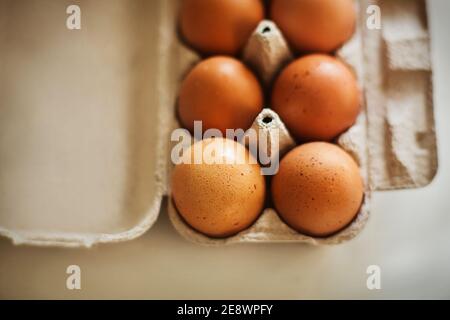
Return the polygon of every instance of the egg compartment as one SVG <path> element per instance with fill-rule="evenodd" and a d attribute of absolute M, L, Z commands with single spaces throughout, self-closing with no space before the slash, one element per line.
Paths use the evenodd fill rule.
<path fill-rule="evenodd" d="M 256 221 L 248 228 L 231 237 L 223 238 L 215 238 L 209 237 L 195 230 L 187 224 L 177 211 L 172 199 L 168 203 L 169 207 L 168 210 L 169 216 L 175 228 L 182 236 L 191 241 L 199 244 L 208 245 L 221 245 L 234 243 L 255 242 L 300 242 L 312 244 L 337 244 L 350 239 L 357 235 L 363 227 L 368 219 L 369 213 L 370 193 L 366 189 L 365 196 L 360 211 L 352 222 L 342 230 L 326 238 L 311 237 L 298 232 L 290 227 L 281 219 L 276 210 L 270 207 L 266 207 Z M 279 141 L 280 147 L 280 157 L 296 146 L 295 142 L 290 136 L 284 125 L 276 113 L 270 109 L 264 109 L 257 117 L 252 127 L 264 130 L 270 144 L 271 135 L 276 129 L 281 133 Z M 270 189 L 267 185 L 266 192 L 270 194 Z"/>
<path fill-rule="evenodd" d="M 196 243 L 210 245 L 216 245 L 245 242 L 277 242 L 284 241 L 301 242 L 313 244 L 336 244 L 352 238 L 358 234 L 365 224 L 369 216 L 370 190 L 366 188 L 364 199 L 359 212 L 352 222 L 342 230 L 330 236 L 323 238 L 313 237 L 302 234 L 288 226 L 280 217 L 274 208 L 266 207 L 253 225 L 233 236 L 225 238 L 214 238 L 206 236 L 190 227 L 179 214 L 172 200 L 168 201 L 169 206 L 168 211 L 170 219 L 178 232 L 187 239 Z M 270 95 L 271 85 L 274 79 L 282 68 L 294 59 L 294 55 L 291 51 L 286 40 L 274 22 L 264 19 L 257 27 L 249 39 L 241 55 L 242 60 L 255 71 L 265 89 L 266 96 Z M 366 138 L 365 108 L 362 104 L 362 111 L 353 127 L 339 137 L 336 143 L 351 154 L 359 164 L 362 177 L 366 187 L 368 185 Z M 265 108 L 257 117 L 251 127 L 259 132 L 263 132 L 268 139 L 269 145 L 275 131 L 279 132 L 280 158 L 296 145 L 284 124 L 275 111 Z M 347 64 L 354 72 L 358 80 L 359 86 L 363 88 L 362 78 L 360 47 L 354 43 L 360 41 L 360 31 L 358 27 L 351 40 L 337 52 L 337 56 Z M 180 74 L 184 76 L 191 67 L 201 59 L 190 49 L 184 45 L 179 48 L 181 57 L 189 58 L 181 61 Z M 270 189 L 268 184 L 265 191 L 270 199 Z M 174 126 L 179 128 L 180 124 L 176 121 Z"/>

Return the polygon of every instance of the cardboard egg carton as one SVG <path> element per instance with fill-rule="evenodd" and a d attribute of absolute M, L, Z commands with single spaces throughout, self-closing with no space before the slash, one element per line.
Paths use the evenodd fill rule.
<path fill-rule="evenodd" d="M 257 242 L 299 242 L 313 244 L 336 244 L 352 238 L 357 235 L 367 221 L 369 215 L 370 191 L 366 190 L 364 199 L 359 212 L 351 224 L 341 231 L 326 238 L 318 238 L 305 235 L 293 229 L 283 222 L 274 208 L 269 207 L 265 208 L 253 225 L 233 236 L 225 238 L 211 238 L 191 228 L 181 217 L 177 211 L 172 199 L 168 202 L 169 206 L 168 210 L 169 216 L 174 226 L 179 233 L 187 239 L 198 244 L 209 245 L 221 245 L 234 243 Z M 268 155 L 270 159 L 277 157 L 281 158 L 284 155 L 296 145 L 285 126 L 277 114 L 273 110 L 267 109 L 263 109 L 251 127 L 264 136 L 259 138 L 267 139 L 270 146 L 272 139 L 278 139 L 279 151 L 276 155 Z M 270 189 L 269 184 L 266 185 L 267 192 L 270 196 Z M 361 171 L 364 172 L 365 168 L 361 167 Z"/>
<path fill-rule="evenodd" d="M 43 0 L 40 5 L 47 6 L 45 24 L 33 14 L 33 8 L 14 4 L 0 9 L 0 20 L 8 24 L 0 33 L 12 30 L 19 40 L 27 32 L 28 44 L 12 41 L 0 42 L 0 53 L 7 66 L 1 75 L 10 86 L 0 88 L 5 107 L 0 112 L 0 232 L 17 244 L 44 245 L 74 247 L 130 240 L 151 229 L 159 214 L 162 196 L 170 195 L 170 131 L 178 127 L 175 114 L 177 92 L 184 76 L 200 58 L 196 53 L 182 44 L 176 32 L 177 0 L 161 1 L 137 0 L 132 7 L 126 0 L 107 4 L 80 0 L 89 26 L 68 38 L 67 30 L 60 29 L 60 12 L 65 12 L 64 4 Z M 355 34 L 336 54 L 354 71 L 362 92 L 362 110 L 355 124 L 337 139 L 337 143 L 351 154 L 359 164 L 366 188 L 364 202 L 355 220 L 341 232 L 326 238 L 315 238 L 300 234 L 286 225 L 272 208 L 267 208 L 250 228 L 226 239 L 209 238 L 197 232 L 184 223 L 169 200 L 169 217 L 177 231 L 186 238 L 197 243 L 211 245 L 245 242 L 279 242 L 290 241 L 317 244 L 335 244 L 352 238 L 360 232 L 369 217 L 371 192 L 380 190 L 422 187 L 432 180 L 437 168 L 436 138 L 434 129 L 429 31 L 427 27 L 424 0 L 357 1 L 358 19 Z M 250 38 L 241 58 L 256 72 L 267 90 L 278 72 L 294 57 L 281 33 L 273 22 L 266 20 L 261 23 Z M 252 125 L 270 135 L 274 128 L 281 128 L 280 146 L 282 155 L 294 146 L 293 140 L 275 112 L 266 107 Z M 382 30 L 369 30 L 366 26 L 366 7 L 372 4 L 380 5 L 382 15 Z M 30 27 L 35 23 L 40 23 L 40 30 Z M 30 50 L 20 50 L 23 45 L 30 45 Z M 9 15 L 10 19 L 1 19 L 3 15 Z M 262 121 L 269 116 L 273 121 Z"/>

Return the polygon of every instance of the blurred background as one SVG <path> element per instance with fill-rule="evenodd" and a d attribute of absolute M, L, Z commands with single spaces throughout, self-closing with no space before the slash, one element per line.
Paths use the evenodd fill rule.
<path fill-rule="evenodd" d="M 438 174 L 432 183 L 424 189 L 374 193 L 370 221 L 362 233 L 355 239 L 342 245 L 326 247 L 290 244 L 239 245 L 215 248 L 203 247 L 189 243 L 180 237 L 168 221 L 165 202 L 156 225 L 139 239 L 123 243 L 97 246 L 90 249 L 67 249 L 14 246 L 4 238 L 0 238 L 0 298 L 129 299 L 308 299 L 450 298 L 450 199 L 448 195 L 450 187 L 450 145 L 446 140 L 450 135 L 450 126 L 445 122 L 450 120 L 450 62 L 450 38 L 447 33 L 450 28 L 450 2 L 445 0 L 430 0 L 428 4 L 430 29 L 432 34 L 432 51 L 434 70 L 434 93 L 436 128 L 438 139 L 439 165 Z M 66 267 L 73 264 L 80 265 L 82 272 L 81 290 L 66 290 Z M 381 290 L 368 290 L 366 286 L 366 267 L 377 264 L 381 269 Z"/>

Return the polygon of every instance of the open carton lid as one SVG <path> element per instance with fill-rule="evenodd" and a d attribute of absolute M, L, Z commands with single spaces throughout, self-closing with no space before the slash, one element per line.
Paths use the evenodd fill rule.
<path fill-rule="evenodd" d="M 3 63 L 0 118 L 0 234 L 10 238 L 17 244 L 68 246 L 91 246 L 97 243 L 115 242 L 133 239 L 150 228 L 158 216 L 161 200 L 167 189 L 167 168 L 170 160 L 169 137 L 173 123 L 175 98 L 180 78 L 180 67 L 196 59 L 192 52 L 180 47 L 176 34 L 175 22 L 177 1 L 136 1 L 131 4 L 125 0 L 107 4 L 80 0 L 83 15 L 82 30 L 68 30 L 65 26 L 65 4 L 44 0 L 39 4 L 46 9 L 38 15 L 32 5 L 15 4 L 0 4 L 0 19 L 6 23 L 0 30 L 0 50 Z M 368 164 L 370 190 L 404 189 L 423 186 L 431 181 L 437 169 L 437 157 L 433 113 L 429 35 L 425 15 L 425 4 L 423 0 L 384 2 L 362 0 L 360 4 L 361 13 L 370 3 L 381 6 L 383 26 L 381 30 L 362 29 L 362 65 L 366 109 Z M 366 24 L 366 15 L 360 15 L 360 24 Z M 346 56 L 345 49 L 338 54 Z"/>
<path fill-rule="evenodd" d="M 426 4 L 425 0 L 403 1 L 375 1 L 363 0 L 364 7 L 374 4 L 380 5 L 382 16 L 382 30 L 371 30 L 363 27 L 364 80 L 368 130 L 368 151 L 371 189 L 376 190 L 385 190 L 423 187 L 432 181 L 437 171 L 437 151 L 433 103 L 432 68 L 430 49 L 430 34 L 428 29 Z"/>
<path fill-rule="evenodd" d="M 81 30 L 69 30 L 66 26 L 66 2 L 43 0 L 38 3 L 0 2 L 0 53 L 1 57 L 0 158 L 0 234 L 12 239 L 17 244 L 72 246 L 89 246 L 98 243 L 128 240 L 143 234 L 156 220 L 166 185 L 165 178 L 167 129 L 163 126 L 165 114 L 160 107 L 170 105 L 159 92 L 168 89 L 164 83 L 168 56 L 160 53 L 162 43 L 160 34 L 162 1 L 120 1 L 108 2 L 78 1 L 82 14 Z"/>

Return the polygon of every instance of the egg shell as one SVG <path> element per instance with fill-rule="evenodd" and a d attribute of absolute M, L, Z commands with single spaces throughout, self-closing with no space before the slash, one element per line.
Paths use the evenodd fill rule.
<path fill-rule="evenodd" d="M 278 212 L 284 221 L 293 228 L 300 232 L 313 236 L 324 237 L 336 233 L 348 225 L 355 217 L 359 211 L 363 200 L 364 189 L 358 166 L 351 156 L 339 147 L 333 144 L 321 142 L 314 142 L 299 146 L 288 153 L 281 161 L 278 174 L 274 176 L 271 187 L 273 201 Z"/>
<path fill-rule="evenodd" d="M 203 130 L 214 128 L 219 130 L 225 135 L 227 129 L 248 129 L 262 108 L 263 104 L 263 94 L 262 89 L 255 75 L 240 61 L 231 57 L 215 56 L 199 62 L 188 74 L 182 83 L 178 103 L 178 114 L 182 125 L 193 133 L 194 121 L 202 121 Z"/>
<path fill-rule="evenodd" d="M 236 55 L 243 47 L 249 37 L 258 24 L 264 17 L 264 8 L 261 0 L 183 0 L 179 18 L 181 32 L 188 44 L 197 50 L 205 54 L 221 54 Z"/>
<path fill-rule="evenodd" d="M 261 174 L 260 167 L 257 162 L 244 146 L 231 140 L 219 138 L 211 138 L 199 141 L 183 153 L 184 162 L 175 166 L 172 176 L 172 195 L 176 208 L 185 221 L 193 228 L 202 233 L 212 237 L 227 237 L 247 228 L 257 219 L 263 209 L 265 198 L 265 179 Z M 203 163 L 194 163 L 194 156 L 197 151 L 204 155 Z"/>
<path fill-rule="evenodd" d="M 360 93 L 355 76 L 345 64 L 332 56 L 321 54 L 313 54 L 299 58 L 288 65 L 281 73 L 275 82 L 271 99 L 272 107 L 280 116 L 294 137 L 300 141 L 311 141 L 315 140 L 330 141 L 347 129 L 354 123 L 360 111 Z"/>
<path fill-rule="evenodd" d="M 352 36 L 355 28 L 356 16 L 356 11 L 352 0 L 272 0 L 270 10 L 271 19 L 275 21 L 293 48 L 299 51 L 318 52 L 329 52 L 333 51 L 339 47 Z"/>

